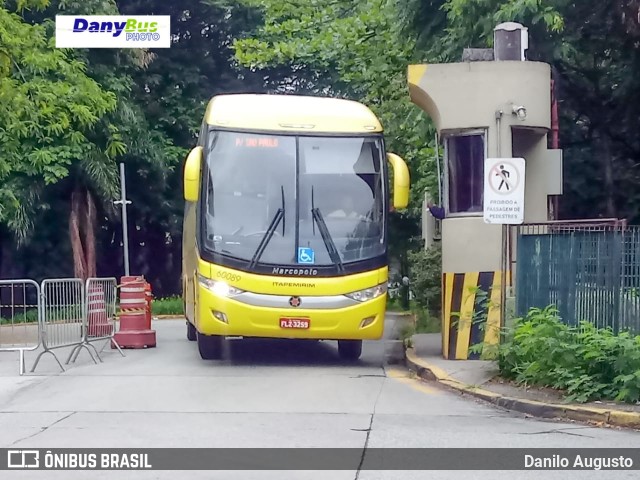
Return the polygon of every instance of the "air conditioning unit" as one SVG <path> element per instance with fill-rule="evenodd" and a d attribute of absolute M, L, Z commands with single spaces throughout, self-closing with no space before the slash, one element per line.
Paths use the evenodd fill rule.
<path fill-rule="evenodd" d="M 528 29 L 519 23 L 511 22 L 506 22 L 500 24 L 494 28 L 494 59 L 497 61 L 526 61 L 525 53 L 528 48 Z"/>

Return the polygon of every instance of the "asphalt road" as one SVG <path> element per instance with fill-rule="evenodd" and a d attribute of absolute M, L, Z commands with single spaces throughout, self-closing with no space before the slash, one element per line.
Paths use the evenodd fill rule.
<path fill-rule="evenodd" d="M 84 351 L 67 372 L 60 374 L 53 359 L 45 356 L 35 374 L 17 377 L 17 354 L 0 353 L 0 446 L 7 448 L 117 447 L 121 448 L 182 447 L 343 447 L 366 448 L 389 447 L 489 447 L 493 448 L 590 447 L 624 448 L 640 446 L 640 433 L 531 419 L 474 401 L 414 379 L 401 367 L 385 365 L 383 342 L 366 343 L 361 361 L 350 366 L 338 359 L 336 343 L 244 340 L 231 342 L 227 358 L 222 361 L 201 361 L 195 343 L 186 341 L 184 321 L 161 320 L 154 323 L 158 336 L 158 348 L 143 350 L 126 350 L 126 359 L 106 348 L 102 364 L 94 365 Z M 285 471 L 255 472 L 245 471 L 139 472 L 95 471 L 1 472 L 2 479 L 46 478 L 50 479 L 119 478 L 286 479 L 444 479 L 465 478 L 492 479 L 638 478 L 638 472 L 494 471 L 354 471 Z M 32 367 L 34 355 L 27 356 L 27 367 Z"/>

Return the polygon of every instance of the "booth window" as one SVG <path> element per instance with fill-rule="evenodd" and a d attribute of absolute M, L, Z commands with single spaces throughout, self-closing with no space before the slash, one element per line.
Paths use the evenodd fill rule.
<path fill-rule="evenodd" d="M 448 136 L 446 140 L 448 204 L 448 213 L 454 214 L 467 213 L 481 213 L 483 209 L 483 176 L 485 155 L 484 134 L 464 134 Z"/>

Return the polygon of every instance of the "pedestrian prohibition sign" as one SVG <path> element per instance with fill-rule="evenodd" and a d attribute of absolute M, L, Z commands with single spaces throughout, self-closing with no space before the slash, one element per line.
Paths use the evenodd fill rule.
<path fill-rule="evenodd" d="M 525 163 L 524 158 L 488 158 L 485 160 L 484 177 L 484 223 L 499 224 L 522 224 L 524 219 Z"/>

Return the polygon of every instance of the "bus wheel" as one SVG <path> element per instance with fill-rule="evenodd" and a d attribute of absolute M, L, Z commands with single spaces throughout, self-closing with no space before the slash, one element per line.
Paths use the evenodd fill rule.
<path fill-rule="evenodd" d="M 194 325 L 190 322 L 188 320 L 186 321 L 187 327 L 187 339 L 190 341 L 195 341 L 197 340 L 196 329 Z"/>
<path fill-rule="evenodd" d="M 361 355 L 362 351 L 362 340 L 339 340 L 338 343 L 338 351 L 341 358 L 347 360 L 358 360 Z"/>
<path fill-rule="evenodd" d="M 198 332 L 197 333 L 197 339 L 198 347 L 201 358 L 205 360 L 216 359 L 220 359 L 222 356 L 224 338 L 222 336 L 208 335 L 204 335 Z"/>

